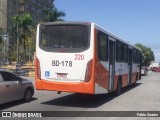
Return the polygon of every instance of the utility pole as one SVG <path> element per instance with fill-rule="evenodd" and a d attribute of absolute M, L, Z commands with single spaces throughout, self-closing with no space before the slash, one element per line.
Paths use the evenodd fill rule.
<path fill-rule="evenodd" d="M 18 22 L 17 20 L 17 59 L 16 70 L 16 74 L 18 74 L 18 69 L 19 57 L 19 31 L 18 26 L 19 28 Z"/>
<path fill-rule="evenodd" d="M 19 61 L 19 34 L 18 29 L 19 31 L 18 26 L 18 21 L 17 23 L 17 64 Z"/>
<path fill-rule="evenodd" d="M 6 63 L 6 38 L 5 34 L 3 38 L 4 44 L 4 60 Z"/>

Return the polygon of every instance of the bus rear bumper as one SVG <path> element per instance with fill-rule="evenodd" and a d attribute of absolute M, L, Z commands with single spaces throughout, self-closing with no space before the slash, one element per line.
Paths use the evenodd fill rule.
<path fill-rule="evenodd" d="M 52 81 L 42 80 L 36 79 L 35 83 L 36 85 L 36 89 L 39 90 L 48 90 L 55 91 L 66 92 L 81 93 L 90 94 L 94 94 L 94 86 L 93 82 L 62 82 Z"/>

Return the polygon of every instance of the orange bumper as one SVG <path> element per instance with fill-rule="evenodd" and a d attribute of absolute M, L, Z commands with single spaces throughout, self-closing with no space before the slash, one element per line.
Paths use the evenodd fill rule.
<path fill-rule="evenodd" d="M 94 87 L 95 87 L 93 82 L 91 82 L 92 80 L 91 81 L 86 83 L 87 82 L 62 82 L 52 81 L 42 80 L 36 79 L 35 81 L 36 89 L 39 90 L 51 90 L 55 91 L 68 92 L 79 93 L 94 94 Z"/>

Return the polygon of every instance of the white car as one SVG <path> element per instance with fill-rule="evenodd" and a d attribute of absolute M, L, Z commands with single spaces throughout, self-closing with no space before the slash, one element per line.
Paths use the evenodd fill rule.
<path fill-rule="evenodd" d="M 148 72 L 147 68 L 146 67 L 142 67 L 141 70 L 141 75 L 143 75 L 147 76 Z"/>
<path fill-rule="evenodd" d="M 32 99 L 32 97 L 34 93 L 34 87 L 31 81 L 30 81 L 26 79 L 24 79 L 10 72 L 4 70 L 0 70 L 0 104 L 1 104 L 17 100 L 22 99 L 27 102 L 31 101 Z"/>

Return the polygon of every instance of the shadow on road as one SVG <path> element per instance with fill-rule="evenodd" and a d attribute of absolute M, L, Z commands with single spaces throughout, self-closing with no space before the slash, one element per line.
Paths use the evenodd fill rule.
<path fill-rule="evenodd" d="M 19 100 L 15 101 L 7 103 L 0 105 L 0 110 L 4 110 L 12 107 L 20 105 L 26 103 L 22 100 Z M 29 103 L 36 100 L 38 99 L 33 97 L 32 101 L 29 102 Z"/>
<path fill-rule="evenodd" d="M 78 94 L 78 93 L 65 96 L 52 100 L 44 102 L 41 104 L 51 105 L 66 106 L 70 107 L 74 107 L 91 108 L 95 108 L 100 106 L 112 100 L 117 97 L 115 93 L 116 92 L 112 92 L 107 94 L 91 95 L 83 94 Z M 122 93 L 121 95 L 136 87 L 137 87 L 143 83 L 137 83 L 137 84 L 133 86 L 133 85 L 126 87 L 122 89 Z"/>

